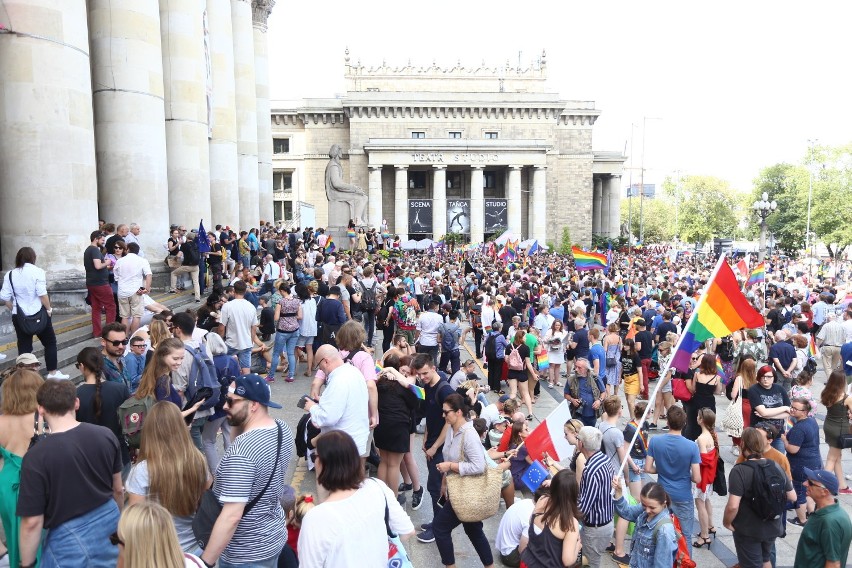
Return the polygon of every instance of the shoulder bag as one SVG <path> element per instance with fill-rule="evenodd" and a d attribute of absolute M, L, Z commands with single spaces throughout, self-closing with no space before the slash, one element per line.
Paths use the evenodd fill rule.
<path fill-rule="evenodd" d="M 24 315 L 16 298 L 16 293 L 12 277 L 13 271 L 9 271 L 9 281 L 12 289 L 14 302 L 17 308 L 14 318 L 18 327 L 23 334 L 32 336 L 41 334 L 46 330 L 50 320 L 45 307 L 41 305 L 40 310 L 36 313 L 32 315 Z"/>
<path fill-rule="evenodd" d="M 464 476 L 454 473 L 446 473 L 447 489 L 452 506 L 457 518 L 463 522 L 479 522 L 491 517 L 498 512 L 502 482 L 502 472 L 497 468 L 491 468 L 486 465 L 485 472 L 481 474 Z M 464 432 L 460 440 L 460 462 L 464 461 Z"/>
<path fill-rule="evenodd" d="M 841 433 L 838 438 L 838 446 L 842 449 L 852 448 L 852 417 L 850 417 L 849 422 L 849 428 L 847 433 Z M 843 403 L 845 406 L 845 401 L 848 395 L 844 395 Z M 847 416 L 849 416 L 850 412 L 847 407 Z"/>
<path fill-rule="evenodd" d="M 685 379 L 681 378 L 673 378 L 671 381 L 672 389 L 672 393 L 675 399 L 682 402 L 689 402 L 692 398 L 693 394 L 687 387 Z"/>
<path fill-rule="evenodd" d="M 380 486 L 382 493 L 385 498 L 384 522 L 388 539 L 388 568 L 413 568 L 413 565 L 399 536 L 391 528 L 389 522 L 389 508 L 386 496 Z"/>
<path fill-rule="evenodd" d="M 192 528 L 199 548 L 206 549 L 216 521 L 222 510 L 222 505 L 211 488 L 203 492 L 198 508 L 192 522 Z M 255 498 L 248 502 L 243 511 L 243 518 L 247 515 L 265 493 L 276 473 L 281 451 L 281 447 L 283 434 L 281 426 L 276 421 L 277 433 L 277 451 L 272 473 L 263 488 Z"/>
<path fill-rule="evenodd" d="M 721 424 L 726 433 L 733 437 L 740 438 L 742 435 L 744 424 L 742 412 L 742 398 L 741 393 L 737 393 L 736 399 L 729 405 L 725 411 Z"/>

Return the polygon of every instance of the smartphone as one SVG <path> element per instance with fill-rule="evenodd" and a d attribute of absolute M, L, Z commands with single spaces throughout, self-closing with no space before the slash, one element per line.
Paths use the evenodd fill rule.
<path fill-rule="evenodd" d="M 304 410 L 307 400 L 310 399 L 309 395 L 302 395 L 304 396 L 300 398 L 297 403 L 297 407 Z"/>
<path fill-rule="evenodd" d="M 439 507 L 443 507 L 446 505 L 447 499 L 446 501 L 446 496 L 443 495 L 439 497 L 439 499 L 437 500 L 437 504 Z"/>

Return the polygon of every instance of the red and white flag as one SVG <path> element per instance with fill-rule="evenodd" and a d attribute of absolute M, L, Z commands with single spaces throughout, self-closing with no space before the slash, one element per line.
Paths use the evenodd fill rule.
<path fill-rule="evenodd" d="M 574 447 L 564 437 L 564 425 L 571 417 L 570 407 L 567 400 L 563 400 L 560 405 L 549 414 L 546 419 L 529 434 L 525 441 L 525 445 L 531 458 L 536 461 L 540 459 L 545 451 L 550 458 L 556 461 L 561 461 L 573 455 Z"/>
<path fill-rule="evenodd" d="M 740 276 L 745 277 L 749 276 L 748 268 L 745 259 L 741 259 L 736 265 L 736 269 Z"/>

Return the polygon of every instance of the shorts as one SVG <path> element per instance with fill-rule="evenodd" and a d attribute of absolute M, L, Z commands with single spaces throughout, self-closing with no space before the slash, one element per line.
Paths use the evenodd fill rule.
<path fill-rule="evenodd" d="M 704 491 L 699 490 L 697 486 L 693 487 L 693 498 L 697 500 L 704 501 L 708 501 L 714 494 L 712 484 L 708 484 L 708 485 Z"/>
<path fill-rule="evenodd" d="M 658 392 L 665 393 L 672 393 L 672 384 L 671 379 L 664 384 L 660 387 L 660 391 Z"/>
<path fill-rule="evenodd" d="M 144 312 L 143 299 L 139 294 L 133 294 L 127 298 L 122 297 L 118 297 L 119 317 L 124 318 L 141 318 Z"/>
<path fill-rule="evenodd" d="M 241 350 L 228 347 L 228 355 L 236 355 L 241 368 L 251 368 L 251 348 L 241 349 Z"/>
<path fill-rule="evenodd" d="M 755 538 L 734 532 L 734 543 L 739 564 L 743 566 L 762 566 L 762 564 L 770 561 L 772 548 L 775 542 L 774 538 L 766 541 L 762 541 Z"/>
<path fill-rule="evenodd" d="M 306 336 L 300 335 L 297 341 L 296 347 L 305 347 L 308 345 L 312 346 L 315 338 L 315 336 Z"/>
<path fill-rule="evenodd" d="M 380 421 L 378 425 L 373 431 L 375 445 L 378 449 L 390 452 L 403 454 L 410 451 L 410 437 L 408 423 L 402 424 L 384 421 Z"/>
<path fill-rule="evenodd" d="M 633 469 L 628 466 L 628 482 L 640 482 L 642 479 L 642 472 L 638 473 L 634 472 Z M 638 466 L 640 470 L 644 469 L 646 458 L 631 458 L 634 464 Z"/>
<path fill-rule="evenodd" d="M 507 376 L 509 380 L 516 380 L 519 382 L 527 382 L 529 378 L 526 369 L 520 370 L 512 370 L 510 369 Z"/>
<path fill-rule="evenodd" d="M 638 395 L 640 391 L 639 374 L 635 372 L 635 374 L 625 376 L 623 379 L 624 383 L 624 393 L 627 395 Z"/>

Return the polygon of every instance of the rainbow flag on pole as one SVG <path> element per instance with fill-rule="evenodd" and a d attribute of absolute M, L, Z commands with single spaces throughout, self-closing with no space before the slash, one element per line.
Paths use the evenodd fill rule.
<path fill-rule="evenodd" d="M 325 253 L 331 253 L 335 251 L 336 247 L 336 246 L 333 241 L 333 237 L 329 235 L 324 248 Z"/>
<path fill-rule="evenodd" d="M 814 357 L 818 357 L 819 353 L 815 340 L 814 336 L 812 334 L 808 334 L 809 340 L 808 348 L 808 352 L 809 356 Z"/>
<path fill-rule="evenodd" d="M 754 309 L 740 291 L 736 278 L 731 268 L 722 255 L 705 293 L 700 299 L 696 309 L 691 316 L 685 328 L 684 334 L 680 342 L 671 364 L 675 368 L 685 372 L 689 368 L 690 357 L 707 339 L 724 337 L 741 328 L 758 328 L 764 325 L 763 316 Z"/>
<path fill-rule="evenodd" d="M 608 265 L 607 256 L 604 254 L 585 251 L 578 247 L 572 247 L 572 254 L 574 258 L 576 271 L 606 269 Z"/>
<path fill-rule="evenodd" d="M 746 286 L 748 288 L 756 284 L 759 284 L 764 282 L 766 278 L 765 267 L 765 262 L 760 262 L 752 271 L 748 279 Z"/>

